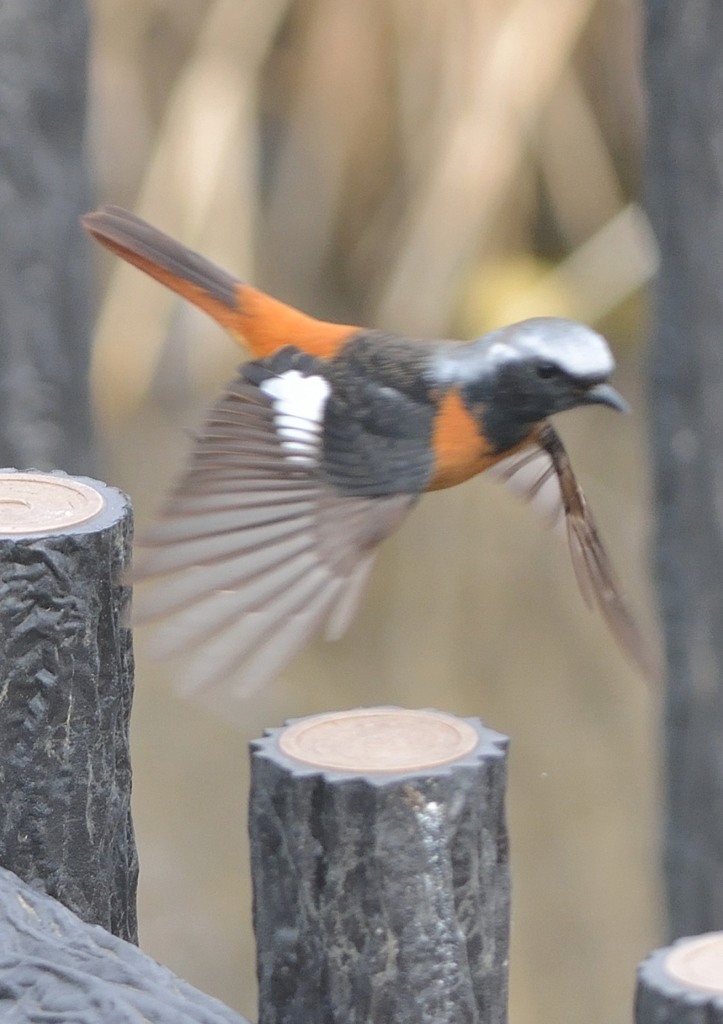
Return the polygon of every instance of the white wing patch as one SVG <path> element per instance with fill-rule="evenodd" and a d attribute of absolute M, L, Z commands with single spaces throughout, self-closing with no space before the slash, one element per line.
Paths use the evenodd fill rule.
<path fill-rule="evenodd" d="M 289 459 L 304 464 L 315 460 L 318 436 L 321 431 L 324 409 L 331 390 L 329 383 L 321 376 L 305 376 L 296 370 L 289 370 L 279 375 L 263 381 L 258 387 L 273 401 L 274 424 Z"/>

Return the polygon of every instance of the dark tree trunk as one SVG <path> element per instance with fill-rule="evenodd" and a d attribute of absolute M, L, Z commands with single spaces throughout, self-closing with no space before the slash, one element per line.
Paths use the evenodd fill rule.
<path fill-rule="evenodd" d="M 203 994 L 128 943 L 95 926 L 88 925 L 50 897 L 23 883 L 17 876 L 0 868 L 0 1019 L 18 1024 L 80 1023 L 91 1024 L 246 1024 L 250 1023 L 213 998 Z"/>
<path fill-rule="evenodd" d="M 650 216 L 661 248 L 661 266 L 654 304 L 654 335 L 650 364 L 656 520 L 655 552 L 668 666 L 665 763 L 666 785 L 665 867 L 671 937 L 723 927 L 723 5 L 717 0 L 647 1 L 647 72 L 650 124 L 648 183 Z"/>
<path fill-rule="evenodd" d="M 79 215 L 91 206 L 84 154 L 88 27 L 85 0 L 0 0 L 0 465 L 86 473 L 93 471 L 93 447 L 88 390 L 89 345 L 91 329 L 88 249 L 79 225 Z"/>

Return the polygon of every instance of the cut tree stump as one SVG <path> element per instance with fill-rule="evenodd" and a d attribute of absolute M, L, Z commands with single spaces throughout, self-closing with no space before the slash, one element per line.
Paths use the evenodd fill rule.
<path fill-rule="evenodd" d="M 723 932 L 717 932 L 690 938 L 681 939 L 672 946 L 652 953 L 639 969 L 635 1016 L 635 1024 L 723 1024 Z"/>
<path fill-rule="evenodd" d="M 507 739 L 472 720 L 430 711 L 380 708 L 322 715 L 298 721 L 253 742 L 250 824 L 260 1002 L 259 1024 L 323 1021 L 327 1024 L 502 1024 L 506 1018 L 509 914 L 509 864 L 504 808 Z"/>
<path fill-rule="evenodd" d="M 61 901 L 84 920 L 101 925 L 121 938 L 137 940 L 136 907 L 137 859 L 130 809 L 131 772 L 128 733 L 133 684 L 132 639 L 125 620 L 129 590 L 122 580 L 130 559 L 132 513 L 126 496 L 114 488 L 86 478 L 5 470 L 0 472 L 0 792 L 0 864 Z"/>

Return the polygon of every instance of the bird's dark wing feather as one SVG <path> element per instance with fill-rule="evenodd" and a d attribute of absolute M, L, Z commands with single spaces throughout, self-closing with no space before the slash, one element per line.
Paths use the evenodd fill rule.
<path fill-rule="evenodd" d="M 340 495 L 319 471 L 321 435 L 319 419 L 286 411 L 280 420 L 278 405 L 259 385 L 283 373 L 291 358 L 297 375 L 313 377 L 314 362 L 289 349 L 286 355 L 246 366 L 212 411 L 192 453 L 190 465 L 154 526 L 141 538 L 135 581 L 154 580 L 138 598 L 137 620 L 164 619 L 156 630 L 156 654 L 191 652 L 187 675 L 189 690 L 239 678 L 244 691 L 264 684 L 323 625 L 328 638 L 341 635 L 351 620 L 380 542 L 398 526 L 417 498 L 409 494 L 369 498 Z"/>
<path fill-rule="evenodd" d="M 539 511 L 553 528 L 565 528 L 573 567 L 579 588 L 588 606 L 598 608 L 621 647 L 647 678 L 654 678 L 657 674 L 653 658 L 624 596 L 617 576 L 601 537 L 592 512 L 577 481 L 564 445 L 552 425 L 546 424 L 537 436 L 537 441 L 501 461 L 487 471 L 487 475 L 500 480 Z"/>

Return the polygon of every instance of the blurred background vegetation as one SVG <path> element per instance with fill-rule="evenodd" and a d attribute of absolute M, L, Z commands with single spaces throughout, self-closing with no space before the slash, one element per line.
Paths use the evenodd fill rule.
<path fill-rule="evenodd" d="M 639 200 L 643 131 L 639 4 L 631 0 L 93 0 L 93 15 L 90 146 L 97 201 L 126 205 L 264 289 L 318 316 L 428 336 L 472 337 L 500 323 L 538 314 L 571 315 L 607 333 L 618 357 L 617 384 L 636 410 L 630 418 L 595 409 L 567 415 L 558 424 L 632 598 L 653 630 L 647 575 L 648 498 L 644 383 L 645 287 L 657 259 Z M 524 509 L 481 479 L 459 489 L 428 497 L 383 551 L 361 613 L 344 641 L 307 650 L 270 689 L 243 701 L 221 692 L 200 706 L 180 700 L 173 688 L 174 667 L 147 662 L 140 632 L 134 729 L 135 813 L 141 860 L 140 917 L 142 947 L 189 980 L 253 1017 L 256 1013 L 245 813 L 248 739 L 292 716 L 384 702 L 475 715 L 512 737 L 509 806 L 514 876 L 511 1017 L 517 1024 L 630 1019 L 635 965 L 659 940 L 655 702 L 579 599 L 566 553 Z M 141 529 L 182 462 L 190 428 L 243 356 L 219 329 L 156 285 L 98 251 L 98 323 L 92 379 L 106 478 L 131 493 Z"/>

